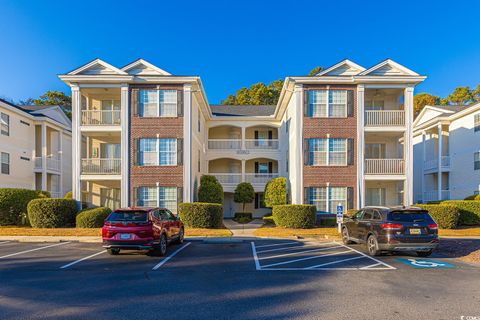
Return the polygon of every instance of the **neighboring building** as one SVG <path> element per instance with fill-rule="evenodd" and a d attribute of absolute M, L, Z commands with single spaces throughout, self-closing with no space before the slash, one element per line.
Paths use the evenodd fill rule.
<path fill-rule="evenodd" d="M 73 135 L 73 196 L 87 205 L 128 206 L 164 206 L 176 211 L 177 203 L 195 201 L 201 174 L 215 175 L 225 188 L 224 212 L 228 218 L 241 208 L 233 202 L 233 191 L 240 181 L 252 182 L 257 198 L 249 209 L 259 216 L 269 211 L 263 207 L 263 191 L 267 182 L 273 177 L 286 176 L 289 182 L 289 197 L 292 203 L 314 203 L 321 212 L 333 212 L 340 201 L 348 208 L 356 208 L 366 204 L 377 205 L 411 204 L 413 200 L 412 171 L 412 135 L 413 89 L 426 78 L 388 59 L 368 70 L 346 59 L 312 77 L 287 77 L 277 106 L 227 106 L 209 105 L 200 78 L 196 76 L 175 76 L 141 59 L 120 69 L 97 59 L 61 77 L 72 89 Z"/>
<path fill-rule="evenodd" d="M 462 199 L 480 191 L 480 103 L 469 106 L 425 106 L 414 122 L 414 168 L 415 202 L 421 202 L 452 199 Z"/>
<path fill-rule="evenodd" d="M 0 187 L 24 188 L 50 191 L 53 197 L 63 197 L 65 193 L 71 190 L 71 165 L 72 161 L 71 152 L 71 122 L 59 106 L 18 106 L 0 99 L 0 120 L 1 124 L 0 139 L 1 164 L 0 177 Z"/>

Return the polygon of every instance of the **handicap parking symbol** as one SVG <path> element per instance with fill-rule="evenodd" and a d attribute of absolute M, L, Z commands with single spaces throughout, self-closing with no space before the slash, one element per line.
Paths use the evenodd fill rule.
<path fill-rule="evenodd" d="M 398 258 L 397 261 L 401 262 L 410 266 L 414 268 L 433 269 L 434 268 L 457 268 L 454 265 L 441 261 L 429 259 L 407 258 Z"/>

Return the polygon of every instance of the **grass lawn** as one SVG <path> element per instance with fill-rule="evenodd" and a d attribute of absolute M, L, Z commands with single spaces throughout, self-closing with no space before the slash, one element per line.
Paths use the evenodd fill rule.
<path fill-rule="evenodd" d="M 304 236 L 325 236 L 325 235 L 330 237 L 334 236 L 337 237 L 341 237 L 336 228 L 322 227 L 313 228 L 309 229 L 302 229 L 286 228 L 278 227 L 271 225 L 264 225 L 254 232 L 256 236 L 267 237 L 281 237 Z"/>
<path fill-rule="evenodd" d="M 101 236 L 101 228 L 42 228 L 20 227 L 0 227 L 0 236 Z M 185 233 L 186 237 L 198 236 L 213 237 L 227 237 L 233 235 L 227 228 L 219 229 L 191 228 L 186 228 Z"/>
<path fill-rule="evenodd" d="M 443 229 L 439 230 L 439 235 L 442 236 L 452 236 L 456 237 L 467 236 L 480 236 L 480 227 L 472 227 L 466 228 L 468 227 L 461 227 L 463 228 L 455 229 Z"/>

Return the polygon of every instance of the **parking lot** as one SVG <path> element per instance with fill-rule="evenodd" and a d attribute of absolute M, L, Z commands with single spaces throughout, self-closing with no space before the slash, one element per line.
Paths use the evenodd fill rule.
<path fill-rule="evenodd" d="M 98 243 L 80 243 L 76 242 L 40 243 L 0 242 L 0 319 L 90 319 L 94 315 L 96 319 L 157 319 L 166 312 L 179 319 L 320 319 L 350 319 L 354 318 L 387 319 L 417 318 L 428 307 L 429 319 L 460 319 L 461 315 L 478 315 L 480 300 L 480 268 L 456 260 L 433 257 L 436 262 L 448 261 L 454 268 L 414 268 L 398 259 L 416 259 L 416 256 L 400 256 L 392 255 L 373 258 L 366 256 L 361 245 L 345 246 L 341 243 L 328 241 L 261 240 L 234 242 L 213 242 L 192 241 L 170 247 L 165 258 L 136 251 L 126 251 L 117 256 L 109 256 Z M 389 308 L 378 308 L 380 304 Z"/>

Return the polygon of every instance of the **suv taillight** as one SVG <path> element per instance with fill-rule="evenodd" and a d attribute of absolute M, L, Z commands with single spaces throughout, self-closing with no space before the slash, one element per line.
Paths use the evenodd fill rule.
<path fill-rule="evenodd" d="M 433 230 L 437 230 L 438 228 L 438 224 L 434 223 L 432 224 L 428 224 L 428 228 Z"/>
<path fill-rule="evenodd" d="M 385 223 L 381 225 L 382 229 L 387 230 L 399 230 L 403 228 L 402 224 L 389 223 Z"/>

